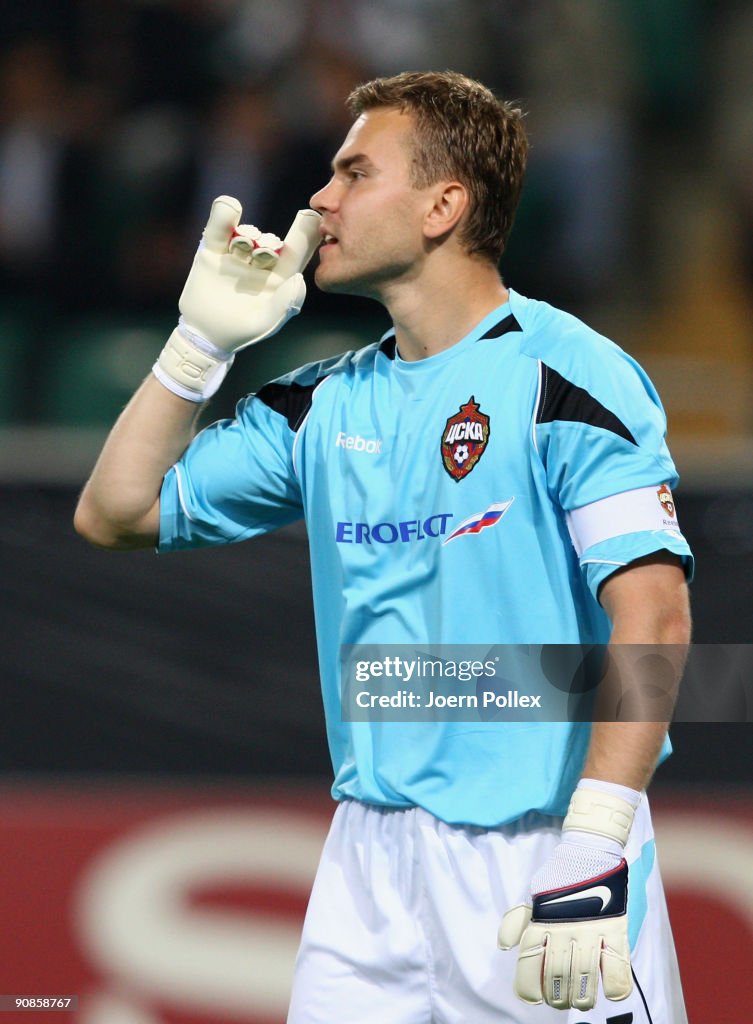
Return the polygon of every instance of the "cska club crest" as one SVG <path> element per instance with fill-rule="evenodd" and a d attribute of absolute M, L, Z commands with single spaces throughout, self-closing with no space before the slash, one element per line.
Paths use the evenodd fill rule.
<path fill-rule="evenodd" d="M 490 434 L 489 417 L 480 411 L 480 407 L 472 395 L 468 401 L 460 407 L 458 413 L 447 419 L 442 435 L 441 454 L 444 467 L 451 477 L 458 482 L 468 475 L 476 465 L 486 449 Z"/>
<path fill-rule="evenodd" d="M 675 512 L 675 507 L 671 489 L 664 483 L 657 491 L 657 495 L 662 506 L 665 511 L 670 518 L 674 518 Z"/>

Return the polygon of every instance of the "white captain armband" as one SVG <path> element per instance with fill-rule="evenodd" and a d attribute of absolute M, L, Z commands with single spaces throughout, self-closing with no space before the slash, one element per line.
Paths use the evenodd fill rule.
<path fill-rule="evenodd" d="M 660 484 L 631 490 L 609 496 L 573 510 L 567 513 L 567 525 L 578 557 L 591 547 L 604 541 L 623 535 L 647 531 L 669 532 L 679 537 L 679 528 L 673 496 L 668 484 Z"/>

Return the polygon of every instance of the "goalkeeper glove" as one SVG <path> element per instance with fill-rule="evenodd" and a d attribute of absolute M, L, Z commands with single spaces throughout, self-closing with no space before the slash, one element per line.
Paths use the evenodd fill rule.
<path fill-rule="evenodd" d="M 564 823 L 562 841 L 531 882 L 532 904 L 516 906 L 504 916 L 499 931 L 499 948 L 507 950 L 521 943 L 514 987 L 517 995 L 529 1004 L 545 1003 L 559 1009 L 592 1010 L 597 998 L 600 972 L 605 996 L 613 1000 L 625 999 L 633 987 L 627 927 L 627 896 L 628 866 L 623 854 L 640 794 L 634 790 L 582 779 L 573 795 Z"/>
<path fill-rule="evenodd" d="M 179 301 L 180 319 L 153 368 L 153 372 L 163 385 L 179 396 L 194 402 L 204 402 L 217 391 L 237 351 L 273 335 L 293 316 L 300 312 L 306 293 L 302 272 L 320 243 L 320 215 L 310 209 L 299 211 L 284 241 L 249 225 L 239 225 L 242 209 L 235 198 L 221 196 L 215 200 L 191 269 Z"/>

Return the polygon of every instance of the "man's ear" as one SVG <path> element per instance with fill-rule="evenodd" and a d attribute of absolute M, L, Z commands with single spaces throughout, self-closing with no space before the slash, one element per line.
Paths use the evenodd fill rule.
<path fill-rule="evenodd" d="M 456 181 L 438 183 L 429 193 L 433 201 L 424 218 L 424 236 L 430 239 L 439 239 L 451 231 L 458 223 L 468 209 L 470 199 L 467 188 L 461 183 Z"/>

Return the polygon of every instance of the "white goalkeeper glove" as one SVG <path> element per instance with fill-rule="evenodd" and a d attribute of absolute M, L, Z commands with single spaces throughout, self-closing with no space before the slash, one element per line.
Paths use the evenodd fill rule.
<path fill-rule="evenodd" d="M 591 1010 L 597 1000 L 600 973 L 604 992 L 611 1001 L 625 999 L 633 988 L 627 925 L 627 898 L 628 868 L 623 853 L 640 795 L 637 791 L 583 779 L 573 795 L 563 826 L 563 840 L 531 882 L 532 905 L 519 905 L 504 915 L 499 931 L 499 948 L 507 950 L 521 944 L 514 986 L 516 994 L 528 1004 L 545 1003 L 559 1009 Z"/>
<path fill-rule="evenodd" d="M 242 211 L 240 203 L 234 198 L 221 196 L 213 202 L 209 218 L 179 301 L 180 319 L 153 368 L 153 372 L 163 385 L 179 396 L 194 402 L 203 402 L 214 394 L 224 379 L 237 351 L 273 335 L 293 316 L 300 312 L 306 293 L 302 272 L 321 241 L 319 230 L 320 216 L 312 210 L 299 211 L 284 241 L 249 225 L 239 225 Z"/>

